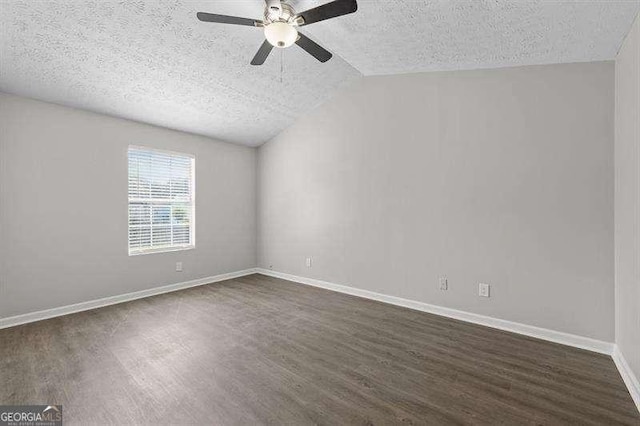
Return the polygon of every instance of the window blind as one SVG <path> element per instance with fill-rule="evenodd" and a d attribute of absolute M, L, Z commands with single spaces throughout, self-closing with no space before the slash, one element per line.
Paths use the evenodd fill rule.
<path fill-rule="evenodd" d="M 150 252 L 159 252 L 194 247 L 194 208 L 195 204 L 194 193 L 194 158 L 188 155 L 131 146 L 128 151 L 128 212 L 129 224 L 128 229 L 129 255 Z"/>

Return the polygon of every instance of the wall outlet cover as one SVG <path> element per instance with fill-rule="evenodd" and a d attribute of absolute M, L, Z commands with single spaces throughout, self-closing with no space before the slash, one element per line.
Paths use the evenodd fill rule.
<path fill-rule="evenodd" d="M 483 283 L 479 283 L 479 296 L 484 297 L 490 297 L 490 285 L 488 284 Z"/>
<path fill-rule="evenodd" d="M 182 262 L 176 262 L 176 271 L 178 272 L 182 272 L 183 270 L 183 266 Z"/>
<path fill-rule="evenodd" d="M 448 290 L 448 282 L 446 277 L 440 277 L 439 280 L 439 286 L 440 290 L 444 291 Z"/>
<path fill-rule="evenodd" d="M 312 263 L 312 259 L 309 257 L 310 258 L 306 258 L 306 265 L 307 267 L 311 267 Z"/>

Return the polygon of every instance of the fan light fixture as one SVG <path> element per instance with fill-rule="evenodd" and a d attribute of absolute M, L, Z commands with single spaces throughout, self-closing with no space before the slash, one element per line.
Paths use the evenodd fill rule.
<path fill-rule="evenodd" d="M 332 58 L 332 54 L 310 38 L 297 29 L 316 23 L 356 12 L 358 8 L 357 0 L 334 0 L 311 9 L 299 13 L 288 3 L 292 0 L 263 0 L 265 4 L 263 11 L 265 18 L 261 20 L 202 12 L 197 12 L 197 18 L 203 22 L 237 25 L 263 29 L 266 40 L 263 41 L 255 55 L 251 61 L 251 65 L 263 65 L 274 47 L 279 48 L 287 48 L 295 44 L 322 63 L 326 62 Z"/>
<path fill-rule="evenodd" d="M 293 26 L 283 22 L 274 22 L 265 26 L 264 29 L 265 37 L 272 46 L 280 48 L 285 48 L 289 47 L 295 43 L 298 37 L 298 31 Z"/>

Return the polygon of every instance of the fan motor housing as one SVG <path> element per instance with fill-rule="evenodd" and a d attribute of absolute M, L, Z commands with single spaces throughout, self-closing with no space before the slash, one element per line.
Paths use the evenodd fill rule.
<path fill-rule="evenodd" d="M 282 2 L 277 1 L 273 2 L 269 1 L 265 8 L 264 18 L 265 24 L 276 22 L 284 22 L 288 23 L 292 25 L 298 25 L 299 23 L 296 18 L 296 14 L 294 9 L 289 4 Z M 272 5 L 272 3 L 277 3 L 277 7 Z"/>

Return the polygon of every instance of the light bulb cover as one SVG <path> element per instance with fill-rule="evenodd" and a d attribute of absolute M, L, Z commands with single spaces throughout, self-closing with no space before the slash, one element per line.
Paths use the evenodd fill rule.
<path fill-rule="evenodd" d="M 278 48 L 285 48 L 294 44 L 298 37 L 298 33 L 295 27 L 284 22 L 274 22 L 264 27 L 265 36 L 269 43 Z"/>

